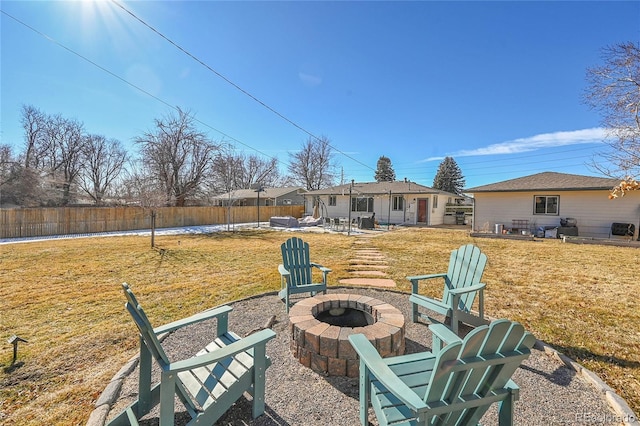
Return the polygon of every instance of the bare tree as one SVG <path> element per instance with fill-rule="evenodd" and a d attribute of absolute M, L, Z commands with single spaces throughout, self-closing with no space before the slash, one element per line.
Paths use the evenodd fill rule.
<path fill-rule="evenodd" d="M 51 116 L 44 113 L 32 106 L 23 105 L 21 112 L 21 121 L 24 131 L 24 151 L 21 159 L 24 169 L 20 177 L 25 181 L 18 185 L 29 194 L 23 201 L 33 204 L 68 204 L 73 198 L 72 189 L 76 183 L 81 167 L 81 155 L 83 148 L 83 126 L 80 122 L 57 115 Z M 42 188 L 48 186 L 47 191 Z"/>
<path fill-rule="evenodd" d="M 79 184 L 82 190 L 88 194 L 93 200 L 96 205 L 101 205 L 105 196 L 113 183 L 120 176 L 125 164 L 127 160 L 127 153 L 120 142 L 114 139 L 108 140 L 103 135 L 84 135 L 85 141 L 82 154 L 83 164 L 79 179 Z"/>
<path fill-rule="evenodd" d="M 6 145 L 0 145 L 0 204 L 4 204 L 8 203 L 28 207 L 39 205 L 43 197 L 43 192 L 37 171 L 33 168 L 26 168 L 21 158 L 14 156 L 10 146 Z"/>
<path fill-rule="evenodd" d="M 9 190 L 13 181 L 16 179 L 16 171 L 18 164 L 14 159 L 11 146 L 2 144 L 4 145 L 0 145 L 0 205 L 9 200 L 13 201 L 13 196 L 12 191 Z"/>
<path fill-rule="evenodd" d="M 278 160 L 274 158 L 265 159 L 255 155 L 234 154 L 230 149 L 228 149 L 218 154 L 212 164 L 211 187 L 213 192 L 217 194 L 227 192 L 236 189 L 246 189 L 251 187 L 251 185 L 259 183 L 264 186 L 271 187 L 280 185 L 283 181 L 278 170 Z"/>
<path fill-rule="evenodd" d="M 210 188 L 212 193 L 215 194 L 226 193 L 238 188 L 238 174 L 242 173 L 242 168 L 241 159 L 226 148 L 224 151 L 219 152 L 212 162 L 210 181 Z"/>
<path fill-rule="evenodd" d="M 82 167 L 82 155 L 84 148 L 83 125 L 76 120 L 64 118 L 60 115 L 48 116 L 45 134 L 45 148 L 42 152 L 45 171 L 49 176 L 54 187 L 62 189 L 58 201 L 61 205 L 68 205 L 75 197 L 71 190 L 76 183 Z"/>
<path fill-rule="evenodd" d="M 118 182 L 117 194 L 128 204 L 132 204 L 137 205 L 145 209 L 153 209 L 166 205 L 166 192 L 158 186 L 156 181 L 152 176 L 148 175 L 143 172 L 144 168 L 135 161 L 130 161 L 130 165 L 123 170 L 123 176 L 122 180 Z"/>
<path fill-rule="evenodd" d="M 46 146 L 45 137 L 47 122 L 47 116 L 39 110 L 33 106 L 23 105 L 21 111 L 21 123 L 23 127 L 25 140 L 24 155 L 24 168 L 41 168 Z"/>
<path fill-rule="evenodd" d="M 310 137 L 303 145 L 301 150 L 290 154 L 290 161 L 288 167 L 288 171 L 292 175 L 293 179 L 308 190 L 316 190 L 333 185 L 336 175 L 335 171 L 336 167 L 333 161 L 333 154 L 329 139 L 325 137 L 317 138 Z"/>
<path fill-rule="evenodd" d="M 595 160 L 593 164 L 595 169 L 606 175 L 619 178 L 629 175 L 637 174 L 640 170 L 640 44 L 632 42 L 626 42 L 604 48 L 602 52 L 603 65 L 587 69 L 587 78 L 588 86 L 585 92 L 585 102 L 592 108 L 600 112 L 603 119 L 602 123 L 608 131 L 610 137 L 606 142 L 611 149 L 598 155 L 604 162 Z"/>
<path fill-rule="evenodd" d="M 244 186 L 247 188 L 254 184 L 259 183 L 265 186 L 272 187 L 277 183 L 279 178 L 278 163 L 277 159 L 273 158 L 267 159 L 261 158 L 256 155 L 250 155 L 243 158 L 244 170 Z"/>
<path fill-rule="evenodd" d="M 20 158 L 13 160 L 18 162 L 23 166 L 17 167 L 15 163 L 11 167 L 12 172 L 10 181 L 5 182 L 3 190 L 5 200 L 9 201 L 21 206 L 37 206 L 42 204 L 48 196 L 42 185 L 43 181 L 42 177 L 44 168 L 45 151 L 48 145 L 46 141 L 46 129 L 48 122 L 48 117 L 38 109 L 29 105 L 23 105 L 21 109 L 21 123 L 24 130 L 24 150 Z"/>
<path fill-rule="evenodd" d="M 196 128 L 193 117 L 188 113 L 178 110 L 178 115 L 170 114 L 161 119 L 155 119 L 155 129 L 137 138 L 136 142 L 140 145 L 142 158 L 147 172 L 164 191 L 167 205 L 184 206 L 188 199 L 195 196 L 201 189 L 218 148 L 207 136 Z"/>

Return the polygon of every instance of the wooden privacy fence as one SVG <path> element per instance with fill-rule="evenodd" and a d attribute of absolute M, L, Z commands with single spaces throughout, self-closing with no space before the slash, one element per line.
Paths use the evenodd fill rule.
<path fill-rule="evenodd" d="M 0 238 L 37 237 L 43 236 L 96 233 L 151 229 L 152 213 L 155 212 L 155 228 L 164 228 L 207 225 L 250 223 L 258 221 L 258 215 L 261 222 L 268 222 L 271 216 L 292 216 L 300 219 L 304 212 L 304 206 L 298 205 L 289 206 L 259 206 L 244 206 L 222 207 L 161 207 L 153 209 L 137 207 L 77 207 L 55 208 L 0 209 Z"/>

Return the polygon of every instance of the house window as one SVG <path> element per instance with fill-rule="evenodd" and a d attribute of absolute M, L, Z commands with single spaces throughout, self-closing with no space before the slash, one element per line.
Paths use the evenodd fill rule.
<path fill-rule="evenodd" d="M 534 214 L 545 215 L 559 215 L 559 196 L 534 196 Z"/>
<path fill-rule="evenodd" d="M 392 209 L 395 211 L 400 211 L 404 210 L 404 197 L 402 196 L 393 196 L 392 203 Z"/>
<path fill-rule="evenodd" d="M 290 199 L 283 199 L 282 202 L 283 205 L 290 205 L 292 204 L 292 200 Z"/>
<path fill-rule="evenodd" d="M 336 206 L 337 204 L 337 199 L 336 195 L 329 195 L 328 204 L 330 206 Z"/>
<path fill-rule="evenodd" d="M 438 195 L 434 195 L 433 198 L 433 207 L 434 209 L 438 208 Z"/>
<path fill-rule="evenodd" d="M 352 197 L 351 200 L 351 208 L 352 212 L 373 212 L 373 197 Z"/>
<path fill-rule="evenodd" d="M 265 199 L 264 205 L 267 206 L 271 206 L 273 205 L 273 201 L 270 199 Z"/>

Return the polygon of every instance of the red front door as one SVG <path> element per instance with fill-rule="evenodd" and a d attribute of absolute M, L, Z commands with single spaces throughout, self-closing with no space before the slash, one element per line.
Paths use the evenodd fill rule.
<path fill-rule="evenodd" d="M 418 211 L 417 222 L 427 224 L 428 220 L 428 199 L 419 199 L 418 202 Z"/>

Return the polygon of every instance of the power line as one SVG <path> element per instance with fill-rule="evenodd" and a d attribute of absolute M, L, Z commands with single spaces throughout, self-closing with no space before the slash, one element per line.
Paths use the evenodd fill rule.
<path fill-rule="evenodd" d="M 571 152 L 596 149 L 594 148 L 596 147 L 588 146 L 586 147 L 582 147 L 570 149 L 555 151 L 551 154 L 555 154 Z M 508 157 L 512 160 L 517 160 L 527 158 L 535 157 L 539 157 L 543 155 L 538 152 L 525 155 L 514 156 Z M 471 164 L 471 165 L 487 163 L 496 162 L 502 162 L 505 160 L 502 158 L 497 158 L 489 160 L 482 160 L 465 163 L 468 165 Z M 506 154 L 504 154 L 494 154 L 498 156 Z"/>
<path fill-rule="evenodd" d="M 469 162 L 465 161 L 466 156 L 460 157 L 456 161 L 460 166 L 466 170 L 473 170 L 487 167 L 474 167 L 468 168 L 467 166 L 472 166 L 498 162 L 503 163 L 506 161 L 504 156 L 508 155 L 509 164 L 513 164 L 515 161 L 528 158 L 544 157 L 546 155 L 536 151 L 534 153 L 515 156 L 511 154 L 493 154 L 492 157 L 497 157 L 499 158 L 485 159 L 481 159 Z M 438 163 L 434 162 L 423 162 L 421 166 L 414 163 L 406 163 L 412 165 L 406 167 L 402 164 L 394 164 L 394 169 L 398 166 L 404 170 L 418 170 L 431 167 L 436 167 Z M 584 147 L 554 151 L 547 155 L 554 155 L 564 153 L 596 149 L 597 147 L 590 146 Z M 580 157 L 572 157 L 572 159 L 586 157 L 588 156 L 582 156 Z M 450 157 L 455 158 L 455 155 L 449 155 Z M 552 162 L 556 160 L 548 160 Z"/>
<path fill-rule="evenodd" d="M 197 57 L 175 42 L 132 12 L 121 4 L 116 0 L 111 0 L 114 4 L 150 30 L 192 59 L 245 95 L 296 128 L 300 130 L 316 140 L 321 140 L 315 135 L 276 110 L 241 87 Z M 363 166 L 371 170 L 375 169 L 340 150 L 328 143 L 328 146 L 342 155 Z"/>
<path fill-rule="evenodd" d="M 49 36 L 3 10 L 0 10 L 1 13 L 10 18 L 61 48 L 89 63 L 104 72 L 161 103 L 166 106 L 176 111 L 180 112 L 180 108 L 172 105 L 162 99 L 120 76 L 92 60 L 61 43 Z M 194 117 L 193 120 L 217 132 L 223 136 L 248 148 L 262 155 L 279 161 L 276 157 L 272 157 L 249 145 L 244 143 L 220 130 Z"/>
<path fill-rule="evenodd" d="M 480 160 L 467 163 L 462 160 L 457 161 L 466 178 L 478 175 L 483 175 L 483 173 L 474 173 L 470 174 L 467 172 L 492 168 L 495 169 L 495 165 L 489 165 L 489 163 L 501 162 L 501 166 L 509 167 L 525 167 L 532 164 L 556 162 L 561 161 L 567 161 L 567 158 L 549 158 L 549 156 L 554 156 L 558 154 L 597 149 L 591 146 L 589 147 L 583 147 L 553 151 L 548 154 L 534 153 L 525 155 L 515 156 L 509 155 L 508 159 L 504 159 L 504 154 L 496 154 L 495 156 L 503 158 L 495 158 L 487 160 Z M 403 172 L 398 174 L 426 175 L 433 172 L 437 165 L 435 162 L 431 162 L 416 166 L 414 162 L 408 165 L 404 165 L 409 163 L 394 164 L 394 169 Z M 588 158 L 595 154 L 591 154 L 576 156 L 572 156 L 569 160 L 574 161 L 580 158 Z M 517 161 L 529 159 L 527 158 L 539 158 L 542 160 L 536 161 Z M 488 173 L 492 175 L 498 173 Z M 475 167 L 466 167 L 470 165 Z"/>
<path fill-rule="evenodd" d="M 235 88 L 287 122 L 315 139 L 319 138 L 240 87 L 211 67 L 193 55 L 138 17 L 116 1 L 112 0 L 114 4 L 169 43 Z M 179 111 L 179 108 L 170 104 L 164 100 L 120 76 L 92 60 L 68 47 L 26 23 L 4 11 L 0 10 L 5 15 L 59 47 L 89 63 L 104 72 L 155 100 L 172 109 Z M 277 157 L 273 157 L 257 149 L 194 117 L 193 119 L 204 126 L 215 131 L 224 137 L 264 156 L 282 163 Z M 362 166 L 367 170 L 375 171 L 375 169 L 330 145 L 332 149 Z M 472 165 L 499 162 L 504 162 L 504 159 L 483 160 L 467 163 Z M 541 156 L 541 154 L 529 154 L 516 157 L 510 157 L 509 161 Z M 591 147 L 585 147 L 558 151 L 553 154 L 560 153 L 591 149 Z M 492 166 L 472 167 L 471 170 L 485 169 Z M 555 161 L 560 161 L 560 159 L 536 161 L 535 163 Z M 472 176 L 492 175 L 497 173 L 480 173 Z M 412 167 L 401 169 L 405 170 L 416 170 L 420 167 Z M 566 167 L 577 166 L 577 164 L 565 164 Z M 517 164 L 510 164 L 517 167 Z M 573 157 L 573 159 L 581 157 Z"/>

